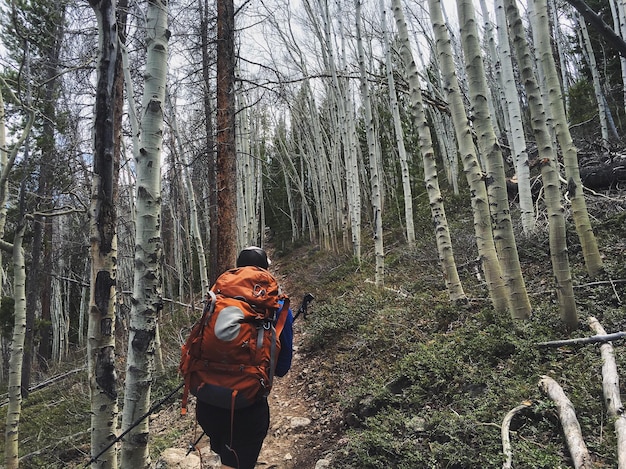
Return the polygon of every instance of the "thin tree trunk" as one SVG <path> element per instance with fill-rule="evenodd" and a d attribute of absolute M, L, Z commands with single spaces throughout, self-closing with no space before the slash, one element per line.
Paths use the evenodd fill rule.
<path fill-rule="evenodd" d="M 600 345 L 600 349 L 602 360 L 602 370 L 603 392 L 604 400 L 609 417 L 613 420 L 617 442 L 618 469 L 626 469 L 626 417 L 621 399 L 619 377 L 615 357 L 615 351 L 611 342 L 605 342 Z M 589 317 L 587 321 L 589 326 L 596 335 L 606 336 L 606 332 L 599 322 L 595 317 Z"/>
<path fill-rule="evenodd" d="M 380 6 L 382 18 L 384 41 L 384 51 L 386 62 L 386 73 L 393 119 L 398 155 L 400 164 L 404 201 L 404 207 L 407 242 L 410 248 L 415 245 L 415 230 L 414 225 L 412 196 L 409 167 L 404 142 L 404 135 L 396 92 L 395 81 L 393 77 L 393 72 L 392 57 L 389 36 L 386 23 L 386 14 L 384 1 L 380 0 Z"/>
<path fill-rule="evenodd" d="M 14 297 L 15 301 L 14 312 L 14 325 L 9 364 L 8 403 L 6 421 L 5 446 L 5 469 L 18 469 L 19 442 L 19 427 L 21 412 L 22 397 L 21 392 L 22 383 L 21 379 L 26 325 L 26 291 L 25 286 L 26 278 L 24 252 L 22 247 L 22 243 L 25 229 L 24 219 L 15 234 L 12 248 L 13 252 L 14 286 Z"/>
<path fill-rule="evenodd" d="M 576 328 L 578 321 L 567 249 L 564 211 L 561 200 L 558 172 L 556 166 L 556 159 L 546 121 L 541 94 L 534 74 L 532 61 L 521 18 L 515 0 L 504 0 L 505 8 L 511 36 L 513 40 L 522 78 L 528 98 L 532 127 L 536 139 L 541 165 L 541 170 L 549 221 L 549 239 L 551 260 L 556 283 L 556 292 L 561 316 L 568 328 Z"/>
<path fill-rule="evenodd" d="M 497 257 L 491 224 L 491 215 L 489 209 L 489 201 L 483 175 L 477 156 L 469 124 L 456 75 L 450 41 L 446 24 L 444 23 L 439 0 L 429 0 L 429 9 L 435 35 L 439 60 L 446 85 L 446 94 L 450 106 L 458 144 L 462 157 L 465 173 L 470 189 L 470 195 L 474 218 L 474 225 L 478 250 L 487 282 L 487 286 L 494 308 L 500 312 L 506 311 L 509 306 L 509 300 L 502 276 L 502 271 Z"/>
<path fill-rule="evenodd" d="M 367 72 L 365 66 L 365 56 L 363 48 L 361 32 L 361 0 L 355 0 L 356 10 L 356 36 L 358 53 L 361 85 L 361 93 L 365 114 L 366 135 L 370 165 L 370 178 L 372 194 L 373 223 L 374 225 L 375 267 L 375 282 L 377 287 L 383 287 L 384 283 L 384 261 L 385 263 L 382 222 L 382 183 L 379 165 L 378 164 L 380 149 L 376 124 L 373 117 L 369 89 L 367 81 Z"/>
<path fill-rule="evenodd" d="M 431 134 L 426 118 L 417 69 L 410 46 L 408 31 L 400 0 L 392 0 L 392 7 L 398 31 L 400 53 L 409 85 L 411 104 L 411 110 L 420 136 L 420 150 L 422 154 L 424 169 L 424 177 L 431 207 L 431 214 L 434 225 L 439 258 L 450 298 L 452 302 L 464 301 L 466 297 L 459 277 L 454 258 L 451 239 L 442 197 L 439 188 L 436 163 Z"/>
<path fill-rule="evenodd" d="M 9 361 L 8 398 L 5 433 L 5 469 L 18 469 L 19 439 L 19 428 L 22 398 L 21 389 L 21 381 L 26 322 L 25 264 L 22 244 L 25 226 L 20 225 L 14 235 L 13 245 L 0 238 L 0 248 L 12 256 L 14 275 L 14 326 Z M 30 134 L 34 120 L 34 110 L 28 110 L 25 126 L 20 137 L 2 158 L 4 163 L 0 168 L 0 206 L 6 206 L 8 178 L 13 167 L 20 149 Z M 0 139 L 4 139 L 6 134 L 4 113 L 3 98 L 0 97 Z M 13 94 L 4 79 L 0 76 L 0 93 L 7 92 L 13 101 L 19 103 L 19 99 Z M 0 210 L 0 226 L 4 227 L 6 213 Z M 3 151 L 7 151 L 6 142 L 1 142 Z"/>
<path fill-rule="evenodd" d="M 218 213 L 215 228 L 220 228 L 210 232 L 217 238 L 216 252 L 212 251 L 210 255 L 216 257 L 217 275 L 226 270 L 233 267 L 237 254 L 237 238 L 236 219 L 237 212 L 236 195 L 236 167 L 235 124 L 235 92 L 234 85 L 235 75 L 234 24 L 234 7 L 233 0 L 224 0 L 217 2 L 217 150 L 217 173 L 216 184 Z"/>
<path fill-rule="evenodd" d="M 500 52 L 501 75 L 503 83 L 503 89 L 505 97 L 511 136 L 511 146 L 515 163 L 520 211 L 520 216 L 524 233 L 528 235 L 534 232 L 536 227 L 530 181 L 530 170 L 528 158 L 527 147 L 524 131 L 522 111 L 520 106 L 516 80 L 514 75 L 506 16 L 502 0 L 495 0 L 496 15 Z"/>
<path fill-rule="evenodd" d="M 592 469 L 594 465 L 583 439 L 581 429 L 577 419 L 573 405 L 559 384 L 553 379 L 547 376 L 543 376 L 539 383 L 539 387 L 543 393 L 552 399 L 558 411 L 561 423 L 568 448 L 574 464 L 575 469 Z"/>
<path fill-rule="evenodd" d="M 161 158 L 163 143 L 164 113 L 169 31 L 167 2 L 163 0 L 154 0 L 149 2 L 146 16 L 147 50 L 144 93 L 142 102 L 141 143 L 137 163 L 135 261 L 133 296 L 129 325 L 128 349 L 122 431 L 129 431 L 122 443 L 121 467 L 127 469 L 144 469 L 150 466 L 148 442 L 149 422 L 145 419 L 131 429 L 133 424 L 149 409 L 151 384 L 154 378 L 158 316 L 162 306 L 162 284 L 161 261 L 162 252 L 161 227 Z"/>
<path fill-rule="evenodd" d="M 546 0 L 535 0 L 535 9 L 536 19 L 534 26 L 540 39 L 539 43 L 535 45 L 543 63 L 548 90 L 549 104 L 558 141 L 562 150 L 568 184 L 569 196 L 572 204 L 573 218 L 580 240 L 588 274 L 593 278 L 602 271 L 602 261 L 595 236 L 592 230 L 583 191 L 580 175 L 577 150 L 573 142 L 569 129 L 555 62 L 552 52 Z"/>
<path fill-rule="evenodd" d="M 116 366 L 115 361 L 115 329 L 116 265 L 117 249 L 116 226 L 117 171 L 118 165 L 115 161 L 117 140 L 116 117 L 117 89 L 115 85 L 116 76 L 121 72 L 119 68 L 121 57 L 118 53 L 118 41 L 115 4 L 107 1 L 99 2 L 91 1 L 99 26 L 99 56 L 94 129 L 94 172 L 91 191 L 92 195 L 90 211 L 91 270 L 89 320 L 88 327 L 88 368 L 91 396 L 91 446 L 92 456 L 97 455 L 114 439 L 118 415 Z M 93 469 L 117 469 L 116 447 L 112 447 L 91 464 Z"/>
<path fill-rule="evenodd" d="M 478 143 L 485 160 L 487 188 L 493 222 L 493 233 L 496 247 L 504 278 L 510 297 L 511 316 L 516 319 L 526 319 L 530 317 L 531 307 L 521 270 L 510 213 L 502 153 L 491 120 L 491 114 L 487 101 L 489 95 L 478 37 L 478 30 L 475 18 L 474 8 L 470 0 L 457 0 L 457 7 L 460 24 L 467 73 L 468 77 L 474 127 L 476 131 Z"/>
<path fill-rule="evenodd" d="M 191 230 L 191 234 L 195 246 L 198 259 L 198 263 L 201 286 L 201 292 L 203 299 L 210 287 L 204 245 L 201 232 L 195 193 L 189 171 L 190 164 L 187 159 L 181 140 L 175 108 L 171 102 L 171 98 L 168 94 L 168 103 L 170 111 L 170 118 L 171 124 L 181 168 L 182 176 L 188 200 Z"/>

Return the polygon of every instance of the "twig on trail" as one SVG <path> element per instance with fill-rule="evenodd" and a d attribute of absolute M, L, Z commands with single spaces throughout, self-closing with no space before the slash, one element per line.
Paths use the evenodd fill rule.
<path fill-rule="evenodd" d="M 512 469 L 512 461 L 513 457 L 509 431 L 510 425 L 512 420 L 516 414 L 527 408 L 533 404 L 526 402 L 516 407 L 507 413 L 502 423 L 501 430 L 501 436 L 502 442 L 503 452 L 506 457 L 506 459 L 503 465 L 503 469 Z"/>
<path fill-rule="evenodd" d="M 564 392 L 560 385 L 553 379 L 547 376 L 543 376 L 539 383 L 539 387 L 543 393 L 553 400 L 557 408 L 567 445 L 574 464 L 575 469 L 593 469 L 592 461 L 585 443 L 584 442 L 580 425 L 577 419 L 574 406 Z"/>
<path fill-rule="evenodd" d="M 618 467 L 622 469 L 626 468 L 626 418 L 620 395 L 620 386 L 619 379 L 613 346 L 609 343 L 605 343 L 600 346 L 600 350 L 602 359 L 602 371 L 603 391 L 604 401 L 609 415 L 614 421 L 614 426 L 617 439 L 617 445 Z M 597 334 L 606 334 L 604 329 L 595 317 L 589 317 L 588 320 L 589 327 Z"/>
<path fill-rule="evenodd" d="M 568 345 L 584 344 L 591 343 L 604 342 L 608 342 L 620 339 L 626 336 L 626 332 L 615 332 L 617 333 L 596 335 L 590 337 L 570 339 L 537 343 L 536 345 L 540 347 L 558 347 Z"/>

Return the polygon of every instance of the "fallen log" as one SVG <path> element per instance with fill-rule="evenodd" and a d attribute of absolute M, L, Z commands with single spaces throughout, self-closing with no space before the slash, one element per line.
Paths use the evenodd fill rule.
<path fill-rule="evenodd" d="M 620 395 L 620 386 L 619 379 L 613 346 L 609 343 L 603 343 L 600 347 L 602 362 L 602 371 L 603 393 L 604 399 L 608 414 L 614 421 L 614 425 L 617 441 L 618 469 L 626 469 L 626 418 Z M 606 334 L 604 329 L 595 317 L 589 317 L 588 322 L 589 326 L 596 334 L 601 335 Z"/>
<path fill-rule="evenodd" d="M 584 344 L 602 342 L 609 342 L 620 339 L 626 336 L 626 332 L 615 332 L 617 333 L 595 335 L 590 337 L 567 339 L 555 341 L 541 342 L 536 344 L 537 346 L 542 347 L 557 347 L 569 345 Z"/>
<path fill-rule="evenodd" d="M 513 458 L 512 447 L 510 440 L 509 430 L 511 422 L 515 415 L 528 407 L 532 404 L 528 402 L 529 403 L 524 403 L 516 407 L 507 413 L 503 421 L 501 428 L 501 436 L 503 449 L 503 453 L 506 458 L 503 464 L 503 469 L 512 469 L 512 462 Z"/>
<path fill-rule="evenodd" d="M 593 469 L 592 461 L 585 443 L 583 439 L 581 429 L 576 416 L 575 410 L 573 405 L 559 384 L 554 380 L 547 376 L 543 376 L 539 383 L 540 390 L 550 398 L 556 405 L 566 441 L 575 469 Z"/>

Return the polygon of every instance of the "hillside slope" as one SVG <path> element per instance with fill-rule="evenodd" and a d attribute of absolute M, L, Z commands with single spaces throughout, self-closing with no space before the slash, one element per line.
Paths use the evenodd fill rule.
<path fill-rule="evenodd" d="M 530 321 L 516 322 L 491 310 L 476 255 L 468 207 L 459 206 L 452 226 L 456 261 L 469 301 L 463 305 L 450 305 L 438 265 L 427 207 L 417 220 L 420 240 L 415 248 L 406 249 L 400 231 L 386 231 L 386 287 L 378 291 L 373 284 L 373 247 L 365 245 L 362 265 L 357 265 L 348 254 L 326 253 L 309 244 L 282 250 L 273 245 L 273 267 L 297 309 L 304 292 L 316 296 L 307 318 L 296 321 L 296 354 L 292 371 L 277 384 L 271 398 L 272 424 L 258 467 L 281 469 L 327 467 L 350 469 L 383 468 L 501 468 L 503 461 L 500 427 L 507 412 L 524 402 L 528 405 L 512 421 L 513 468 L 573 468 L 554 405 L 538 388 L 540 376 L 549 375 L 560 384 L 574 405 L 586 444 L 596 467 L 616 467 L 616 439 L 602 399 L 601 362 L 597 344 L 545 348 L 537 347 L 538 342 L 593 335 L 586 323 L 588 317 L 596 316 L 608 332 L 626 331 L 626 198 L 590 198 L 590 211 L 595 217 L 594 229 L 604 256 L 606 272 L 602 278 L 590 279 L 585 274 L 580 248 L 573 228 L 568 226 L 570 257 L 581 326 L 569 335 L 558 317 L 546 236 L 543 232 L 529 239 L 518 238 L 519 253 L 534 312 Z M 33 394 L 25 403 L 21 437 L 25 468 L 83 467 L 89 458 L 87 388 L 84 373 Z M 167 401 L 151 418 L 151 448 L 155 464 L 166 448 L 186 449 L 200 434 L 192 416 L 180 417 L 180 399 Z M 195 316 L 172 308 L 164 314 L 162 328 L 167 374 L 156 381 L 152 399 L 159 400 L 181 382 L 176 372 L 180 344 Z M 626 371 L 626 360 L 616 341 L 618 371 Z"/>

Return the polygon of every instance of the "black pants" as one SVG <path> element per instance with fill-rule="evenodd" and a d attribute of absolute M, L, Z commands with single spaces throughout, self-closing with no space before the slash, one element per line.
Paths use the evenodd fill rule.
<path fill-rule="evenodd" d="M 254 469 L 257 460 L 264 440 L 268 432 L 270 416 L 267 399 L 263 399 L 248 407 L 234 410 L 220 408 L 198 401 L 197 406 L 197 421 L 209 438 L 212 450 L 220 455 L 222 464 L 239 469 Z"/>

